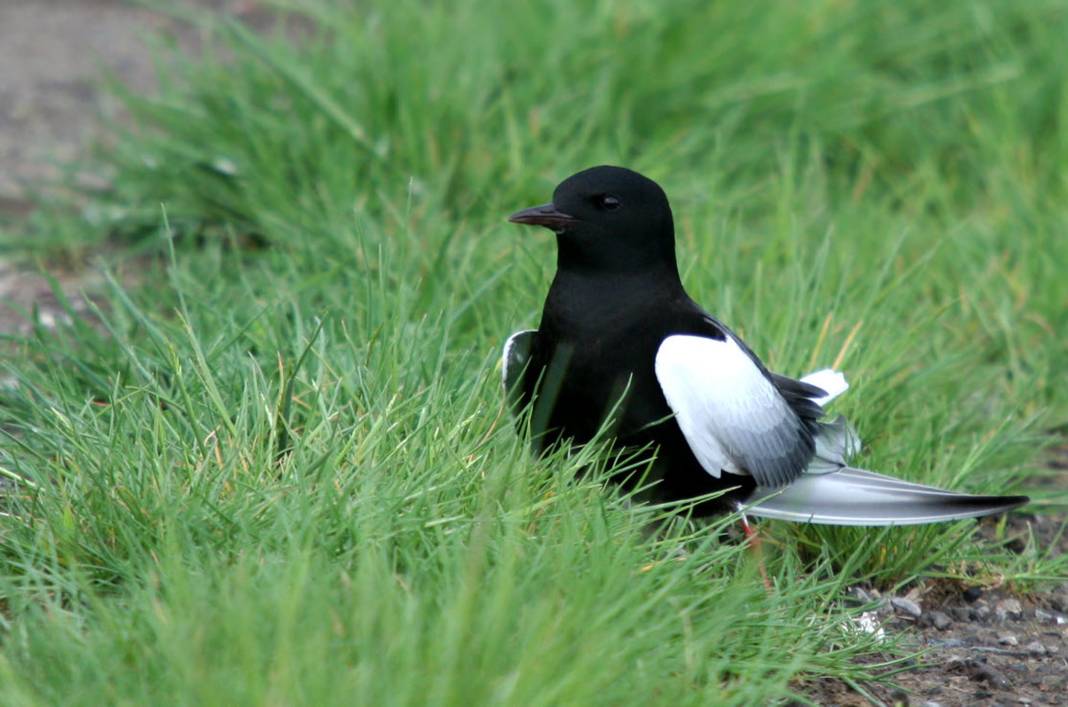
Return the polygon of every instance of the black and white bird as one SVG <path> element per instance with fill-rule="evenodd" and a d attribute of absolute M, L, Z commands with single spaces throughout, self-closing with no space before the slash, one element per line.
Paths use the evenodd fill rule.
<path fill-rule="evenodd" d="M 756 516 L 810 523 L 845 525 L 900 525 L 936 522 L 995 514 L 1028 502 L 1024 496 L 985 496 L 951 492 L 851 467 L 847 461 L 859 444 L 845 420 L 823 421 L 824 406 L 849 387 L 841 373 L 824 369 L 798 380 L 772 373 L 738 336 L 689 298 L 681 282 L 676 261 L 672 213 L 665 192 L 653 181 L 629 169 L 602 165 L 575 174 L 557 186 L 551 203 L 519 211 L 508 219 L 515 223 L 542 226 L 555 231 L 558 249 L 557 270 L 545 303 L 539 329 L 513 333 L 504 347 L 502 376 L 514 403 L 528 409 L 536 447 L 540 450 L 566 439 L 580 445 L 591 441 L 603 425 L 621 448 L 646 448 L 656 457 L 650 468 L 654 497 L 675 502 L 724 491 L 718 498 L 696 504 L 698 515 L 735 508 Z"/>

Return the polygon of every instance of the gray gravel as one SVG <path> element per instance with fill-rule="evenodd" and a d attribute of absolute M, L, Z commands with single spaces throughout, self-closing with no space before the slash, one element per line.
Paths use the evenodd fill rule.
<path fill-rule="evenodd" d="M 918 603 L 906 597 L 894 597 L 889 600 L 892 606 L 901 613 L 916 618 L 921 618 L 923 611 Z"/>

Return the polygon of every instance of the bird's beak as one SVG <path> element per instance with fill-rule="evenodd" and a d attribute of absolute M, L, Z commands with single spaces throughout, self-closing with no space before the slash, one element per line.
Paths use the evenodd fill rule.
<path fill-rule="evenodd" d="M 554 204 L 550 203 L 525 209 L 512 214 L 508 220 L 513 223 L 532 225 L 538 225 L 555 230 L 561 230 L 577 220 L 570 215 L 557 210 Z"/>

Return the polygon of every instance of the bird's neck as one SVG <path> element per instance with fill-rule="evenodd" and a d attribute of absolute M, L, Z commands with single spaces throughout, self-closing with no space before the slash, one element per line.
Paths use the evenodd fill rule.
<path fill-rule="evenodd" d="M 607 322 L 622 324 L 627 320 L 642 318 L 675 300 L 687 297 L 673 261 L 670 267 L 648 267 L 632 272 L 618 272 L 590 271 L 584 268 L 559 267 L 547 297 L 543 314 L 543 325 L 555 330 L 560 334 L 581 334 L 584 330 L 604 327 Z"/>
<path fill-rule="evenodd" d="M 675 252 L 673 232 L 668 231 L 666 237 L 651 238 L 638 244 L 627 243 L 622 238 L 609 246 L 598 242 L 590 242 L 584 237 L 568 233 L 557 235 L 557 273 L 565 273 L 574 278 L 626 278 L 631 279 L 643 277 L 662 278 L 676 282 L 680 280 Z"/>

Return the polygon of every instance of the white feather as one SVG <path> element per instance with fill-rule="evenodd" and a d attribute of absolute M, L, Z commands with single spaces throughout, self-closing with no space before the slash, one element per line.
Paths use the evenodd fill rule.
<path fill-rule="evenodd" d="M 747 445 L 755 441 L 775 453 L 789 443 L 781 429 L 789 415 L 789 408 L 779 392 L 747 354 L 729 337 L 724 341 L 689 335 L 675 335 L 666 338 L 659 347 L 655 361 L 655 374 L 669 405 L 676 415 L 676 421 L 693 453 L 703 468 L 718 479 L 723 471 L 734 473 L 750 473 L 739 466 Z"/>
<path fill-rule="evenodd" d="M 825 391 L 828 395 L 812 400 L 821 406 L 825 406 L 847 390 L 849 386 L 843 373 L 827 367 L 809 374 L 800 379 L 801 381 L 820 388 Z"/>

